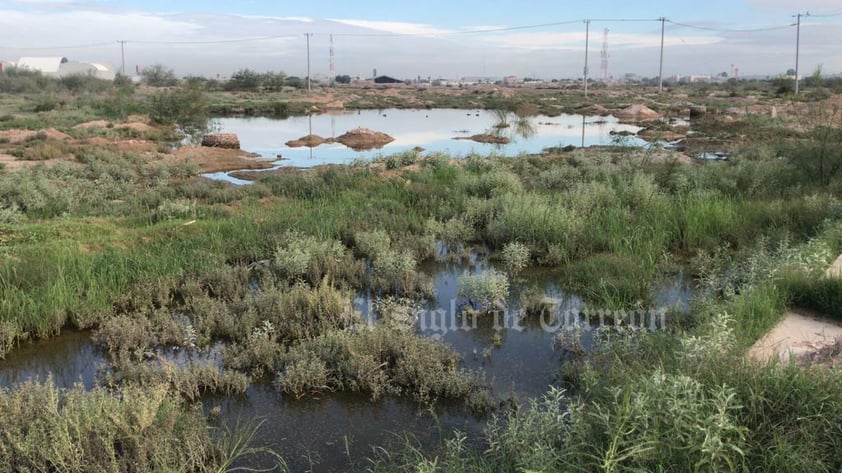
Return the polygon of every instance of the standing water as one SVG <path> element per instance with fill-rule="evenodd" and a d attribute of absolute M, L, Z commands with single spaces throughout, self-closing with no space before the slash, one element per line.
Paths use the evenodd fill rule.
<path fill-rule="evenodd" d="M 386 397 L 374 403 L 365 394 L 327 393 L 316 399 L 297 400 L 280 394 L 271 378 L 252 385 L 244 396 L 207 396 L 201 401 L 206 412 L 218 407 L 221 421 L 231 425 L 257 418 L 265 419 L 255 439 L 254 446 L 269 446 L 283 456 L 293 471 L 342 471 L 363 468 L 374 447 L 400 441 L 402 435 L 409 434 L 422 446 L 433 447 L 457 430 L 468 433 L 475 439 L 480 437 L 485 420 L 469 414 L 461 402 L 440 402 L 430 409 L 409 400 Z M 440 338 L 461 355 L 463 367 L 480 372 L 498 398 L 513 397 L 521 401 L 543 394 L 552 385 L 563 353 L 554 349 L 553 341 L 558 332 L 547 328 L 548 319 L 519 318 L 520 295 L 529 288 L 536 289 L 558 305 L 555 310 L 576 312 L 584 306 L 580 297 L 563 292 L 558 273 L 550 270 L 528 270 L 514 280 L 506 309 L 495 315 L 480 316 L 466 326 L 461 323 L 460 310 L 466 301 L 458 295 L 458 278 L 465 273 L 477 274 L 492 268 L 486 259 L 475 257 L 464 263 L 429 263 L 421 269 L 433 277 L 435 295 L 423 304 L 419 313 L 417 332 L 420 336 Z M 88 333 L 73 332 L 48 340 L 24 344 L 0 362 L 0 387 L 12 387 L 29 379 L 42 380 L 51 375 L 58 387 L 68 387 L 79 381 L 89 388 L 95 385 L 98 375 L 108 363 L 91 342 Z M 664 282 L 653 294 L 657 306 L 672 306 L 689 298 L 689 282 L 680 277 Z M 360 294 L 354 303 L 368 320 L 373 320 L 370 295 Z M 594 331 L 584 330 L 582 343 L 587 346 Z"/>
<path fill-rule="evenodd" d="M 358 159 L 369 159 L 378 155 L 404 152 L 420 147 L 429 152 L 443 152 L 455 157 L 471 154 L 514 156 L 520 153 L 538 153 L 548 147 L 612 145 L 615 134 L 635 134 L 640 128 L 636 126 L 621 124 L 613 117 L 566 115 L 552 117 L 540 115 L 521 120 L 510 114 L 506 119 L 507 126 L 499 128 L 501 117 L 488 111 L 449 109 L 390 109 L 386 110 L 365 110 L 283 118 L 217 118 L 217 127 L 221 132 L 238 134 L 242 149 L 269 158 L 283 157 L 277 164 L 283 166 L 309 167 L 324 164 L 346 164 Z M 303 147 L 291 148 L 284 143 L 311 134 L 334 139 L 358 126 L 389 134 L 395 139 L 381 148 L 364 151 L 355 151 L 339 143 L 324 144 L 314 148 Z M 511 139 L 509 144 L 479 143 L 465 138 L 478 134 L 491 134 Z M 632 137 L 628 143 L 632 145 L 643 145 L 645 141 Z"/>

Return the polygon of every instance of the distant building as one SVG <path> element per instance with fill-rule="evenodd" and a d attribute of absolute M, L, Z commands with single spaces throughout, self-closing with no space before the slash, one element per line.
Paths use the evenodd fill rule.
<path fill-rule="evenodd" d="M 682 76 L 680 83 L 709 83 L 713 81 L 710 75 L 690 75 L 688 76 Z"/>
<path fill-rule="evenodd" d="M 17 68 L 41 72 L 44 76 L 58 78 L 74 75 L 86 75 L 106 80 L 113 80 L 116 76 L 116 71 L 112 66 L 100 63 L 70 61 L 65 57 L 22 57 L 13 65 Z"/>
<path fill-rule="evenodd" d="M 393 78 L 388 76 L 382 75 L 374 78 L 373 80 L 375 84 L 394 84 L 403 83 L 404 81 Z"/>

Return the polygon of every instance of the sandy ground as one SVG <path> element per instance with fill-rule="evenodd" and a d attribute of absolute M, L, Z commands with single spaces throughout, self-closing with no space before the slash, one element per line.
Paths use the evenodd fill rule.
<path fill-rule="evenodd" d="M 748 357 L 764 362 L 776 358 L 782 361 L 811 359 L 814 354 L 832 349 L 842 338 L 842 324 L 807 309 L 793 308 L 787 312 L 782 320 L 768 333 L 754 344 L 748 351 Z M 842 277 L 842 254 L 826 270 L 826 277 Z"/>
<path fill-rule="evenodd" d="M 751 347 L 748 353 L 748 357 L 761 361 L 766 361 L 775 358 L 786 361 L 792 358 L 800 358 L 834 345 L 838 339 L 842 339 L 842 325 L 822 317 L 814 312 L 803 309 L 792 309 L 786 313 L 784 319 L 780 322 L 768 333 Z"/>
<path fill-rule="evenodd" d="M 842 277 L 842 255 L 840 255 L 834 262 L 826 271 L 826 277 L 835 277 L 837 278 Z"/>
<path fill-rule="evenodd" d="M 176 149 L 167 159 L 189 160 L 198 164 L 202 173 L 221 172 L 249 169 L 267 169 L 273 167 L 273 159 L 257 158 L 245 151 L 228 149 L 193 146 L 187 146 Z"/>

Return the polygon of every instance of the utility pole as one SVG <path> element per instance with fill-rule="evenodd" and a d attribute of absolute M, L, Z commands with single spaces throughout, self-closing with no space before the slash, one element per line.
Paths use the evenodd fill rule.
<path fill-rule="evenodd" d="M 333 36 L 334 35 L 330 34 L 330 38 L 329 61 L 329 74 L 331 87 L 335 85 L 334 81 L 335 79 L 335 56 L 334 47 Z"/>
<path fill-rule="evenodd" d="M 119 42 L 121 46 L 121 75 L 125 76 L 125 54 L 124 47 L 126 42 L 125 40 L 121 40 L 117 42 Z"/>
<path fill-rule="evenodd" d="M 311 33 L 305 33 L 307 44 L 307 85 L 308 95 L 311 91 L 311 81 L 310 58 L 310 39 Z"/>
<path fill-rule="evenodd" d="M 666 18 L 662 17 L 658 19 L 662 24 L 661 38 L 660 51 L 659 79 L 658 92 L 661 93 L 663 88 L 663 68 L 664 46 L 664 40 L 665 24 Z"/>
<path fill-rule="evenodd" d="M 802 16 L 810 16 L 809 11 L 805 14 L 798 13 L 795 17 L 797 18 L 797 34 L 796 51 L 795 74 L 795 95 L 799 94 L 799 69 L 800 47 L 800 28 L 801 20 Z"/>
<path fill-rule="evenodd" d="M 585 51 L 584 74 L 584 94 L 587 98 L 588 94 L 588 77 L 589 73 L 588 64 L 589 42 L 589 27 L 591 20 L 587 19 L 584 22 L 586 26 L 586 42 Z"/>

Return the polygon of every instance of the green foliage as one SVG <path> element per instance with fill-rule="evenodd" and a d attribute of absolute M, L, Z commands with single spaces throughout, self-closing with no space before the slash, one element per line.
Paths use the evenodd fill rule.
<path fill-rule="evenodd" d="M 793 305 L 810 309 L 838 320 L 842 320 L 842 279 L 826 277 L 811 277 L 802 273 L 789 272 L 781 279 L 779 286 L 789 297 L 789 301 Z"/>
<path fill-rule="evenodd" d="M 99 387 L 87 392 L 80 386 L 67 391 L 58 390 L 50 380 L 43 384 L 28 382 L 9 390 L 0 390 L 0 414 L 4 427 L 0 433 L 0 468 L 6 471 L 59 471 L 76 472 L 99 471 L 152 472 L 179 471 L 211 472 L 230 462 L 233 451 L 228 449 L 233 433 L 223 434 L 214 438 L 198 411 L 186 405 L 179 398 L 168 394 L 165 386 L 156 385 L 143 388 L 127 387 L 114 392 Z"/>
<path fill-rule="evenodd" d="M 519 242 L 510 242 L 505 245 L 501 251 L 500 258 L 506 271 L 511 275 L 515 275 L 528 266 L 530 262 L 530 251 L 527 246 Z"/>
<path fill-rule="evenodd" d="M 246 91 L 256 91 L 260 90 L 267 91 L 280 91 L 286 83 L 286 75 L 282 72 L 276 72 L 269 71 L 265 73 L 259 73 L 247 68 L 236 71 L 225 84 L 225 90 Z"/>
<path fill-rule="evenodd" d="M 174 71 L 161 64 L 154 64 L 154 65 L 144 68 L 141 72 L 142 81 L 147 85 L 154 87 L 172 87 L 179 83 Z"/>
<path fill-rule="evenodd" d="M 352 78 L 348 75 L 337 75 L 334 79 L 336 83 L 343 84 L 350 84 Z"/>
<path fill-rule="evenodd" d="M 466 273 L 461 276 L 458 281 L 460 295 L 466 297 L 474 308 L 482 307 L 486 310 L 493 310 L 496 306 L 505 305 L 508 298 L 509 290 L 509 282 L 508 278 L 505 274 L 492 269 L 475 275 Z"/>
<path fill-rule="evenodd" d="M 177 125 L 187 131 L 206 128 L 209 117 L 206 96 L 202 90 L 189 87 L 183 87 L 178 89 L 170 89 L 159 91 L 150 96 L 148 100 L 149 114 L 154 123 L 165 125 Z"/>
<path fill-rule="evenodd" d="M 278 383 L 282 391 L 300 397 L 327 390 L 351 391 L 369 393 L 374 400 L 386 395 L 404 395 L 420 401 L 429 402 L 439 398 L 465 398 L 474 390 L 479 388 L 479 381 L 474 375 L 457 368 L 458 355 L 439 341 L 419 337 L 409 332 L 377 326 L 343 331 L 333 331 L 293 347 L 284 357 L 283 366 L 278 376 Z"/>
<path fill-rule="evenodd" d="M 822 186 L 826 186 L 836 179 L 842 169 L 842 110 L 836 108 L 831 110 L 814 110 L 807 119 L 813 122 L 813 126 L 804 138 L 782 145 L 781 154 L 804 176 L 805 180 Z"/>

